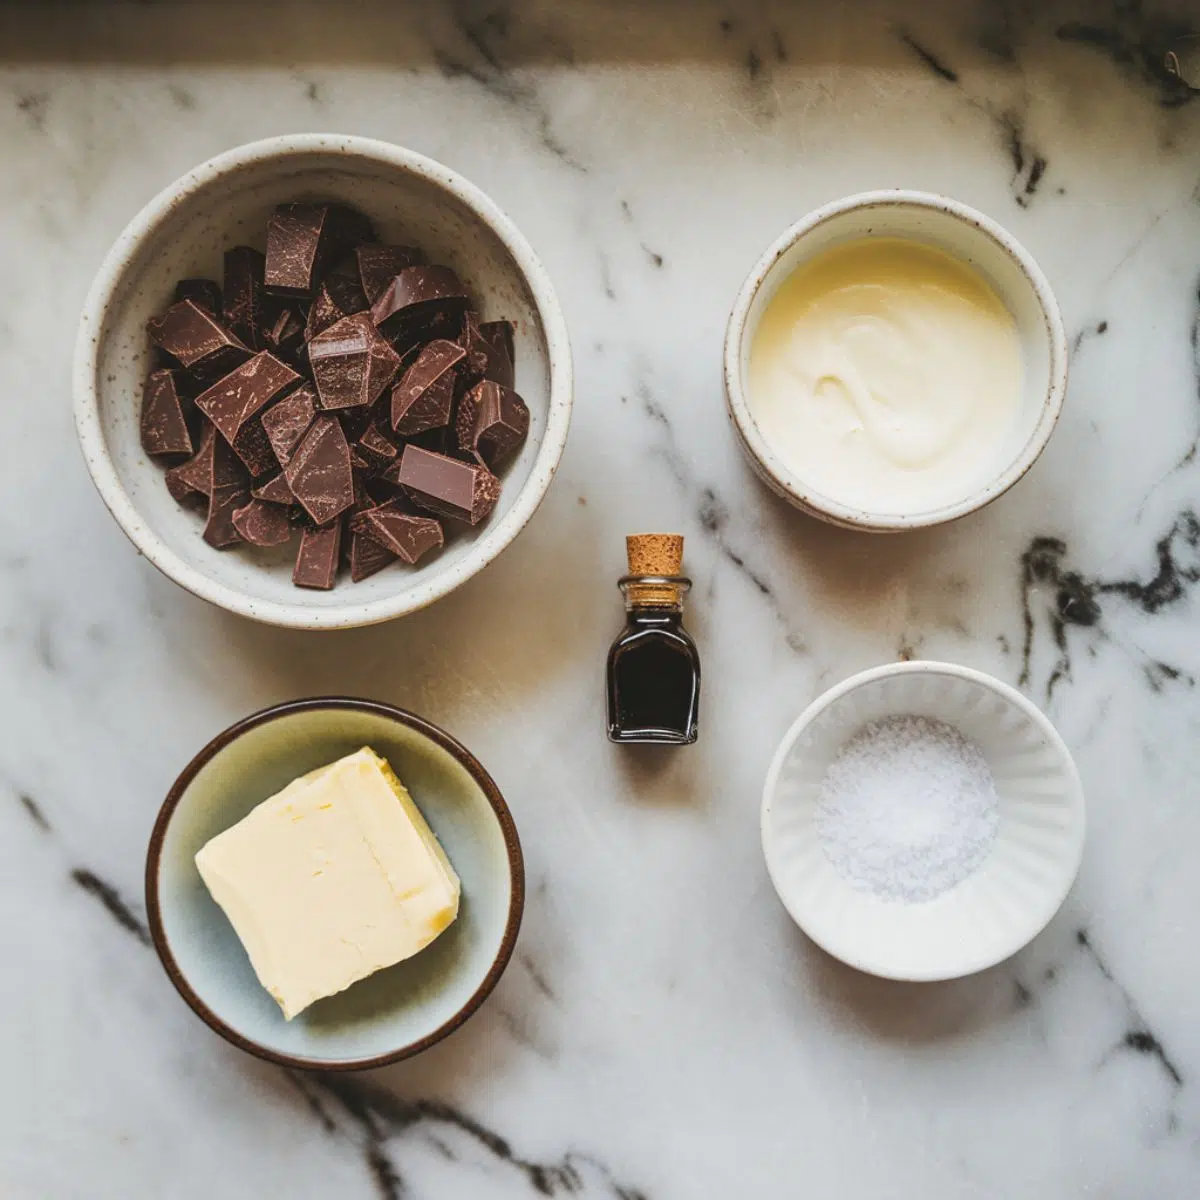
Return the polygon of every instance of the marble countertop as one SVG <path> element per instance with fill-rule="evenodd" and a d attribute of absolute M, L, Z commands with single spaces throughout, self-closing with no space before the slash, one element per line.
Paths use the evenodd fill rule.
<path fill-rule="evenodd" d="M 572 0 L 380 4 L 11 4 L 0 7 L 0 390 L 6 411 L 0 461 L 0 920 L 4 938 L 0 1190 L 8 1200 L 278 1196 L 456 1200 L 546 1196 L 646 1200 L 734 1197 L 1188 1199 L 1200 1193 L 1200 964 L 1193 925 L 1200 906 L 1200 691 L 1200 400 L 1196 336 L 1200 243 L 1200 104 L 1158 65 L 1186 18 L 1144 3 L 879 3 L 799 5 Z M 75 315 L 107 245 L 144 200 L 195 163 L 244 140 L 307 129 L 389 138 L 446 161 L 487 190 L 529 235 L 559 288 L 573 335 L 579 399 L 561 473 L 536 520 L 497 564 L 433 609 L 384 627 L 319 637 L 258 627 L 195 601 L 137 557 L 95 496 L 73 439 L 68 376 Z M 243 1056 L 210 1033 L 178 1000 L 148 945 L 140 888 L 146 838 L 165 789 L 196 748 L 227 723 L 272 701 L 333 690 L 379 697 L 430 715 L 478 752 L 508 797 L 523 834 L 531 892 L 516 958 L 491 999 L 465 1029 L 419 1059 L 360 1078 L 298 1077 Z M 893 184 L 943 191 L 984 209 L 1025 241 L 1057 288 L 1075 351 L 1066 413 L 1046 455 L 1008 497 L 950 529 L 886 540 L 843 534 L 800 517 L 756 483 L 726 428 L 718 370 L 723 321 L 740 280 L 770 238 L 813 205 L 856 190 Z M 1079 760 L 1091 829 L 1082 874 L 1062 913 L 1024 953 L 978 978 L 908 987 L 861 976 L 819 953 L 790 923 L 768 884 L 758 842 L 758 799 L 768 759 L 789 722 L 823 688 L 860 668 L 906 656 L 946 657 L 1016 682 L 1052 716 Z M 703 737 L 694 749 L 639 758 L 605 743 L 601 663 L 618 624 L 623 534 L 639 526 L 682 530 L 695 586 L 688 615 L 706 666 Z"/>

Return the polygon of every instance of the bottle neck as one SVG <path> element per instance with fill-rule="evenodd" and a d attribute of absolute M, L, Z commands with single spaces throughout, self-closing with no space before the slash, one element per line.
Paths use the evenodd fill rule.
<path fill-rule="evenodd" d="M 646 610 L 661 613 L 682 613 L 684 596 L 691 588 L 691 580 L 681 576 L 650 576 L 628 575 L 619 580 L 619 586 L 624 595 L 627 612 Z"/>

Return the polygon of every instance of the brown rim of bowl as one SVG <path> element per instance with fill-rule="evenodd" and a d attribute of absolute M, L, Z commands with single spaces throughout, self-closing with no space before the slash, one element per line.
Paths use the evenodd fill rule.
<path fill-rule="evenodd" d="M 328 696 L 284 702 L 259 711 L 226 728 L 195 755 L 173 784 L 159 812 L 148 845 L 145 878 L 145 897 L 149 926 L 156 951 L 173 985 L 190 1007 L 211 1029 L 239 1048 L 259 1058 L 290 1068 L 319 1071 L 353 1071 L 382 1067 L 419 1054 L 460 1028 L 478 1009 L 498 982 L 512 956 L 523 914 L 525 889 L 524 860 L 514 819 L 498 787 L 476 757 L 446 731 L 412 713 L 383 702 L 348 697 Z M 248 731 L 286 715 L 325 709 L 342 709 L 382 715 L 429 738 L 457 760 L 481 788 L 499 822 L 507 851 L 512 892 L 504 932 L 498 952 L 479 987 L 450 1019 L 426 1036 L 388 1053 L 361 1059 L 330 1061 L 279 1053 L 250 1040 L 231 1028 L 198 996 L 178 966 L 163 926 L 158 896 L 158 878 L 162 848 L 168 826 L 182 797 L 200 770 L 221 751 Z"/>

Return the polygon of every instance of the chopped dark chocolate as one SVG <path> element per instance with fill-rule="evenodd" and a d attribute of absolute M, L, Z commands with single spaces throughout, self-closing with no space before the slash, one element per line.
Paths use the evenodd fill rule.
<path fill-rule="evenodd" d="M 147 330 L 151 340 L 181 366 L 187 369 L 197 381 L 208 383 L 223 376 L 251 357 L 252 351 L 220 324 L 214 316 L 189 299 L 174 303 L 162 316 L 147 321 Z"/>
<path fill-rule="evenodd" d="M 334 586 L 340 559 L 342 536 L 342 522 L 340 519 L 327 526 L 315 528 L 305 528 L 302 532 L 301 540 L 293 574 L 293 582 L 296 586 L 321 590 L 329 590 Z"/>
<path fill-rule="evenodd" d="M 310 341 L 319 334 L 346 317 L 367 310 L 368 304 L 364 292 L 356 279 L 339 275 L 331 275 L 319 288 L 311 306 L 304 336 L 306 341 Z"/>
<path fill-rule="evenodd" d="M 285 469 L 287 483 L 297 501 L 317 526 L 327 524 L 354 504 L 354 483 L 348 441 L 337 418 L 329 414 L 319 414 L 305 435 Z"/>
<path fill-rule="evenodd" d="M 244 467 L 230 446 L 221 437 L 213 437 L 212 442 L 212 470 L 207 521 L 203 534 L 205 541 L 218 550 L 240 542 L 241 537 L 233 523 L 233 513 L 249 501 L 249 477 Z"/>
<path fill-rule="evenodd" d="M 223 262 L 223 310 L 225 324 L 244 344 L 255 350 L 265 349 L 264 330 L 266 323 L 263 286 L 265 261 L 262 253 L 248 246 L 235 246 L 225 252 Z"/>
<path fill-rule="evenodd" d="M 150 373 L 144 387 L 141 426 L 141 439 L 143 448 L 149 455 L 192 455 L 194 448 L 173 371 L 160 369 Z"/>
<path fill-rule="evenodd" d="M 461 400 L 456 419 L 456 432 L 459 449 L 479 455 L 493 469 L 512 455 L 522 444 L 529 430 L 529 410 L 517 393 L 497 383 L 486 380 L 473 387 Z"/>
<path fill-rule="evenodd" d="M 363 534 L 351 533 L 350 573 L 352 582 L 361 582 L 396 561 L 398 556 L 372 537 Z"/>
<path fill-rule="evenodd" d="M 352 452 L 357 452 L 360 459 L 362 469 L 370 473 L 382 472 L 397 457 L 398 449 L 394 442 L 380 429 L 377 423 L 373 422 L 357 440 L 352 448 Z"/>
<path fill-rule="evenodd" d="M 286 467 L 299 443 L 315 418 L 317 410 L 317 399 L 315 390 L 311 384 L 304 383 L 264 412 L 261 421 L 275 456 L 281 466 Z"/>
<path fill-rule="evenodd" d="M 268 221 L 265 283 L 268 290 L 279 295 L 308 296 L 316 290 L 325 267 L 357 244 L 371 240 L 373 233 L 368 218 L 343 205 L 283 204 L 276 207 Z"/>
<path fill-rule="evenodd" d="M 196 405 L 213 423 L 231 445 L 235 443 L 243 426 L 257 413 L 300 378 L 297 373 L 267 351 L 262 351 L 219 380 L 196 398 Z"/>
<path fill-rule="evenodd" d="M 242 539 L 252 545 L 266 547 L 282 545 L 290 539 L 292 531 L 287 508 L 252 497 L 247 504 L 233 511 L 231 518 L 233 526 Z"/>
<path fill-rule="evenodd" d="M 295 503 L 295 498 L 288 485 L 285 474 L 281 471 L 261 484 L 250 489 L 253 498 L 269 502 L 275 505 L 289 506 Z"/>
<path fill-rule="evenodd" d="M 369 244 L 359 246 L 355 252 L 360 283 L 368 303 L 373 304 L 383 293 L 401 271 L 424 262 L 424 257 L 419 248 L 397 245 Z"/>
<path fill-rule="evenodd" d="M 463 370 L 472 385 L 481 380 L 489 380 L 511 389 L 514 384 L 513 325 L 507 321 L 480 323 L 476 313 L 470 311 L 465 315 L 463 330 L 458 340 L 467 354 Z"/>
<path fill-rule="evenodd" d="M 480 463 L 467 463 L 408 444 L 399 462 L 385 473 L 385 478 L 395 482 L 420 507 L 441 516 L 462 521 L 474 526 L 490 514 L 499 497 L 500 485 L 498 478 Z"/>
<path fill-rule="evenodd" d="M 447 425 L 452 413 L 457 364 L 464 359 L 466 353 L 460 344 L 439 338 L 427 344 L 393 389 L 391 395 L 391 417 L 393 428 L 401 436 L 411 436 L 427 430 Z"/>
<path fill-rule="evenodd" d="M 397 274 L 372 306 L 372 316 L 377 326 L 402 349 L 416 341 L 443 336 L 456 336 L 464 314 L 469 306 L 469 298 L 462 282 L 451 268 L 434 265 L 419 265 L 406 268 Z"/>
<path fill-rule="evenodd" d="M 408 564 L 414 564 L 426 553 L 445 544 L 442 526 L 436 519 L 407 512 L 402 501 L 393 500 L 367 509 L 355 515 L 351 523 L 351 531 L 372 538 Z"/>
<path fill-rule="evenodd" d="M 295 369 L 306 370 L 305 320 L 302 316 L 298 306 L 284 305 L 278 309 L 263 331 L 263 346 Z"/>
<path fill-rule="evenodd" d="M 233 449 L 253 477 L 260 477 L 275 470 L 279 464 L 261 422 L 261 418 L 251 418 L 241 428 L 233 444 Z"/>
<path fill-rule="evenodd" d="M 215 317 L 219 317 L 222 310 L 222 295 L 220 286 L 213 280 L 206 278 L 184 278 L 175 285 L 174 302 L 189 300 Z"/>
<path fill-rule="evenodd" d="M 360 312 L 339 321 L 313 338 L 309 344 L 309 359 L 321 406 L 325 410 L 370 406 L 394 377 L 399 367 L 399 357 L 388 342 L 379 332 L 366 312 Z"/>
<path fill-rule="evenodd" d="M 199 497 L 206 499 L 211 496 L 213 484 L 215 428 L 206 422 L 201 435 L 199 448 L 194 456 L 186 462 L 166 471 L 166 484 L 169 492 L 177 503 L 182 504 Z"/>

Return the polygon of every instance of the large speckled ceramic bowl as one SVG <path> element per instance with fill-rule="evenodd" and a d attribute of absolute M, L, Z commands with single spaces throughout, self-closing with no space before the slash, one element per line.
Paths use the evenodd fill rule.
<path fill-rule="evenodd" d="M 724 377 L 728 412 L 736 436 L 758 476 L 781 497 L 809 514 L 836 525 L 871 532 L 898 532 L 950 522 L 984 507 L 1014 485 L 1040 456 L 1058 421 L 1066 391 L 1068 364 L 1066 337 L 1059 308 L 1050 285 L 1029 252 L 996 221 L 962 203 L 940 195 L 895 189 L 857 194 L 816 209 L 780 235 L 750 272 L 733 306 L 724 341 Z M 834 495 L 821 492 L 786 464 L 756 423 L 749 394 L 748 372 L 750 353 L 762 314 L 782 284 L 799 266 L 834 246 L 876 237 L 899 238 L 933 246 L 973 268 L 990 284 L 1015 320 L 1022 353 L 1023 383 L 1017 416 L 1004 443 L 996 447 L 993 461 L 982 468 L 978 483 L 949 502 L 928 510 L 878 512 L 865 510 Z"/>
<path fill-rule="evenodd" d="M 412 612 L 447 594 L 493 560 L 528 522 L 549 487 L 564 448 L 572 403 L 572 373 L 566 324 L 548 276 L 530 246 L 508 217 L 477 188 L 441 164 L 400 147 L 362 138 L 328 135 L 296 135 L 255 142 L 216 157 L 170 185 L 138 214 L 116 241 L 95 279 L 82 314 L 74 363 L 75 421 L 86 462 L 103 500 L 136 547 L 165 574 L 195 594 L 236 613 L 276 625 L 318 629 L 370 624 Z M 140 396 L 151 358 L 144 323 L 170 303 L 177 278 L 200 275 L 220 279 L 223 250 L 239 242 L 263 246 L 267 217 L 276 203 L 298 199 L 332 199 L 350 203 L 370 215 L 383 239 L 419 244 L 433 260 L 451 265 L 469 286 L 487 320 L 506 316 L 516 322 L 516 383 L 531 412 L 530 432 L 521 452 L 502 472 L 503 492 L 496 510 L 478 529 L 456 536 L 441 554 L 416 567 L 392 567 L 359 584 L 343 580 L 329 593 L 294 588 L 287 551 L 214 550 L 202 540 L 200 519 L 177 505 L 166 491 L 162 470 L 140 447 Z"/>
<path fill-rule="evenodd" d="M 911 981 L 945 980 L 980 971 L 1014 954 L 1043 929 L 1061 906 L 1078 872 L 1084 844 L 1085 808 L 1081 783 L 1068 748 L 1045 715 L 1015 689 L 980 672 L 945 662 L 906 662 L 867 670 L 828 690 L 799 717 L 785 737 L 771 765 L 763 793 L 760 831 L 771 880 L 790 915 L 819 946 L 851 966 L 887 978 Z M 824 855 L 817 827 L 817 813 L 825 771 L 844 745 L 868 723 L 900 715 L 921 716 L 951 724 L 980 749 L 996 784 L 999 822 L 996 838 L 984 862 L 962 881 L 929 901 L 907 905 L 852 886 Z"/>
<path fill-rule="evenodd" d="M 504 799 L 486 771 L 464 747 L 439 728 L 402 710 L 366 700 L 324 698 L 293 702 L 260 712 L 222 732 L 194 758 L 172 787 L 152 832 L 146 863 L 146 903 L 154 943 L 168 975 L 185 1000 L 205 1022 L 234 1045 L 263 1058 L 300 1069 L 349 1070 L 376 1067 L 416 1054 L 450 1034 L 473 1014 L 499 980 L 513 951 L 523 911 L 524 869 L 518 834 Z M 460 915 L 445 933 L 413 958 L 381 971 L 286 1022 L 275 1000 L 261 987 L 234 929 L 208 892 L 194 863 L 195 854 L 206 842 L 298 776 L 366 745 L 385 757 L 403 781 L 461 877 Z"/>

